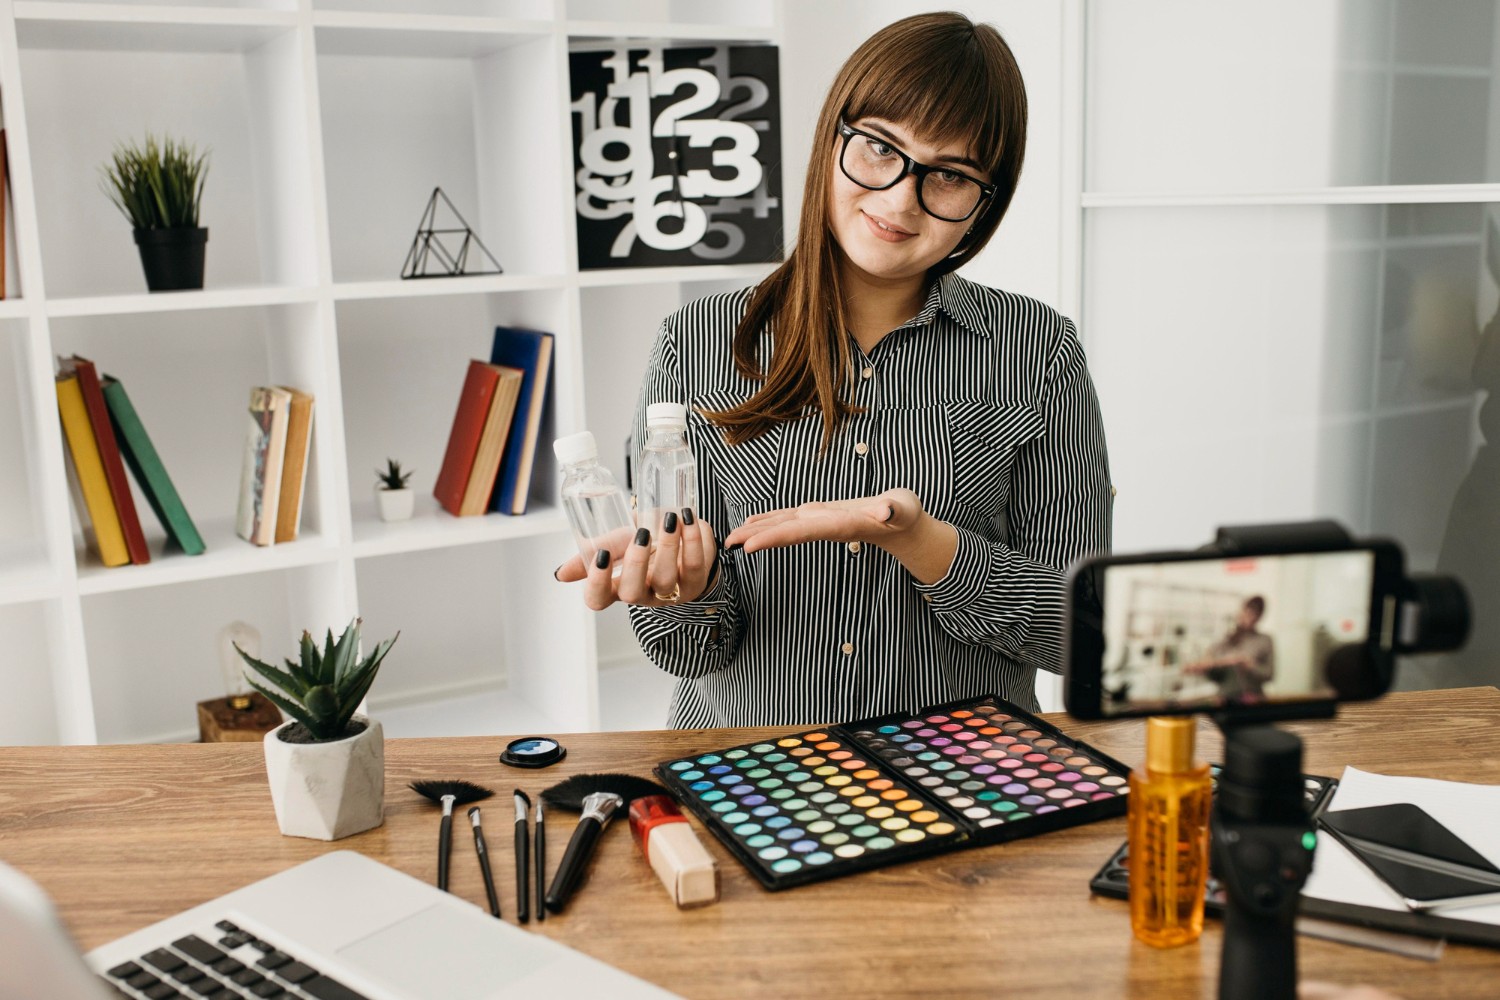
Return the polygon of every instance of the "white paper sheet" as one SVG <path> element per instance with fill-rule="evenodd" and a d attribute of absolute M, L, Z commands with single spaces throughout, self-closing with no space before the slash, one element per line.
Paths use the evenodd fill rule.
<path fill-rule="evenodd" d="M 1347 767 L 1328 811 L 1401 803 L 1417 804 L 1494 864 L 1500 867 L 1500 786 L 1376 774 Z M 1398 911 L 1408 910 L 1399 897 L 1331 835 L 1320 830 L 1312 873 L 1303 891 L 1303 896 Z M 1477 906 L 1445 907 L 1431 911 L 1436 916 L 1500 925 L 1500 902 Z"/>

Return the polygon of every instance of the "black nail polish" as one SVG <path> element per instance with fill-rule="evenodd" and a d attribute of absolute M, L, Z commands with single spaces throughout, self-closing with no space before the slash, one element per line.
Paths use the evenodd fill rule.
<path fill-rule="evenodd" d="M 606 549 L 600 549 L 597 554 L 595 560 L 596 567 L 600 569 L 607 569 L 610 563 L 611 553 Z"/>
<path fill-rule="evenodd" d="M 682 513 L 682 524 L 690 526 L 695 523 L 696 518 L 691 508 L 683 508 Z"/>
<path fill-rule="evenodd" d="M 553 573 L 554 581 L 559 579 L 558 573 L 559 574 L 562 567 L 560 564 L 554 571 Z"/>
<path fill-rule="evenodd" d="M 735 552 L 741 550 L 743 547 L 743 543 L 735 543 L 725 547 L 726 551 Z"/>
<path fill-rule="evenodd" d="M 639 528 L 634 538 L 635 544 L 642 547 L 648 546 L 650 542 L 650 531 L 646 528 Z"/>
<path fill-rule="evenodd" d="M 678 515 L 674 512 L 668 511 L 663 518 L 663 533 L 670 534 L 676 531 L 678 522 Z"/>

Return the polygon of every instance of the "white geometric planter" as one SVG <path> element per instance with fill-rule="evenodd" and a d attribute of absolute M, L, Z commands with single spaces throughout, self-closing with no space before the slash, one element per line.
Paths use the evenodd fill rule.
<path fill-rule="evenodd" d="M 382 521 L 397 521 L 409 519 L 414 512 L 415 491 L 411 488 L 396 490 L 386 489 L 377 487 L 375 491 L 379 514 Z"/>
<path fill-rule="evenodd" d="M 281 741 L 279 734 L 294 723 L 289 721 L 265 735 L 263 744 L 269 783 L 279 828 L 284 835 L 334 841 L 383 824 L 384 782 L 383 731 L 381 723 L 356 714 L 353 719 L 368 723 L 358 735 L 334 742 L 299 744 Z"/>

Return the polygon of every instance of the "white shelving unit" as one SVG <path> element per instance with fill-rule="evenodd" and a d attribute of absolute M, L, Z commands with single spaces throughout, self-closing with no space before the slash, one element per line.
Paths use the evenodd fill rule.
<path fill-rule="evenodd" d="M 557 335 L 553 417 L 559 434 L 585 428 L 623 440 L 647 348 L 660 318 L 687 299 L 762 277 L 763 265 L 579 274 L 573 224 L 567 52 L 572 39 L 614 37 L 781 42 L 782 0 L 216 0 L 153 3 L 0 0 L 0 91 L 9 146 L 15 249 L 8 261 L 10 299 L 0 306 L 0 460 L 11 472 L 0 487 L 0 627 L 9 661 L 0 713 L 0 744 L 130 742 L 194 738 L 194 702 L 223 693 L 215 636 L 234 619 L 259 628 L 264 657 L 291 655 L 301 628 L 337 628 L 359 613 L 371 638 L 403 633 L 370 701 L 377 712 L 422 704 L 484 704 L 489 732 L 567 731 L 659 722 L 600 709 L 599 665 L 628 670 L 634 644 L 620 614 L 596 617 L 550 574 L 571 549 L 545 441 L 527 516 L 452 519 L 428 498 L 410 523 L 384 525 L 373 512 L 374 467 L 399 457 L 426 494 L 437 474 L 467 358 L 485 356 L 498 323 L 547 329 Z M 84 547 L 68 493 L 53 383 L 54 356 L 78 352 L 123 380 L 209 548 L 198 558 L 163 552 L 164 536 L 137 493 L 152 563 L 105 570 Z M 210 231 L 205 291 L 147 295 L 128 226 L 100 191 L 98 170 L 116 143 L 152 130 L 211 149 L 203 218 Z M 242 426 L 251 385 L 293 383 L 316 394 L 314 439 L 300 539 L 260 550 L 234 537 Z M 500 276 L 405 282 L 397 278 L 428 195 L 440 185 L 505 268 Z"/>

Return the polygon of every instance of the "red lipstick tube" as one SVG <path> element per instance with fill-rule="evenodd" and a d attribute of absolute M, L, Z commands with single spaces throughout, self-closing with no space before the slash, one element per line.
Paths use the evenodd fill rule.
<path fill-rule="evenodd" d="M 629 808 L 629 825 L 634 838 L 676 905 L 680 908 L 704 906 L 718 901 L 720 893 L 719 872 L 715 861 L 706 850 L 673 799 L 666 795 L 651 795 L 633 800 Z"/>

